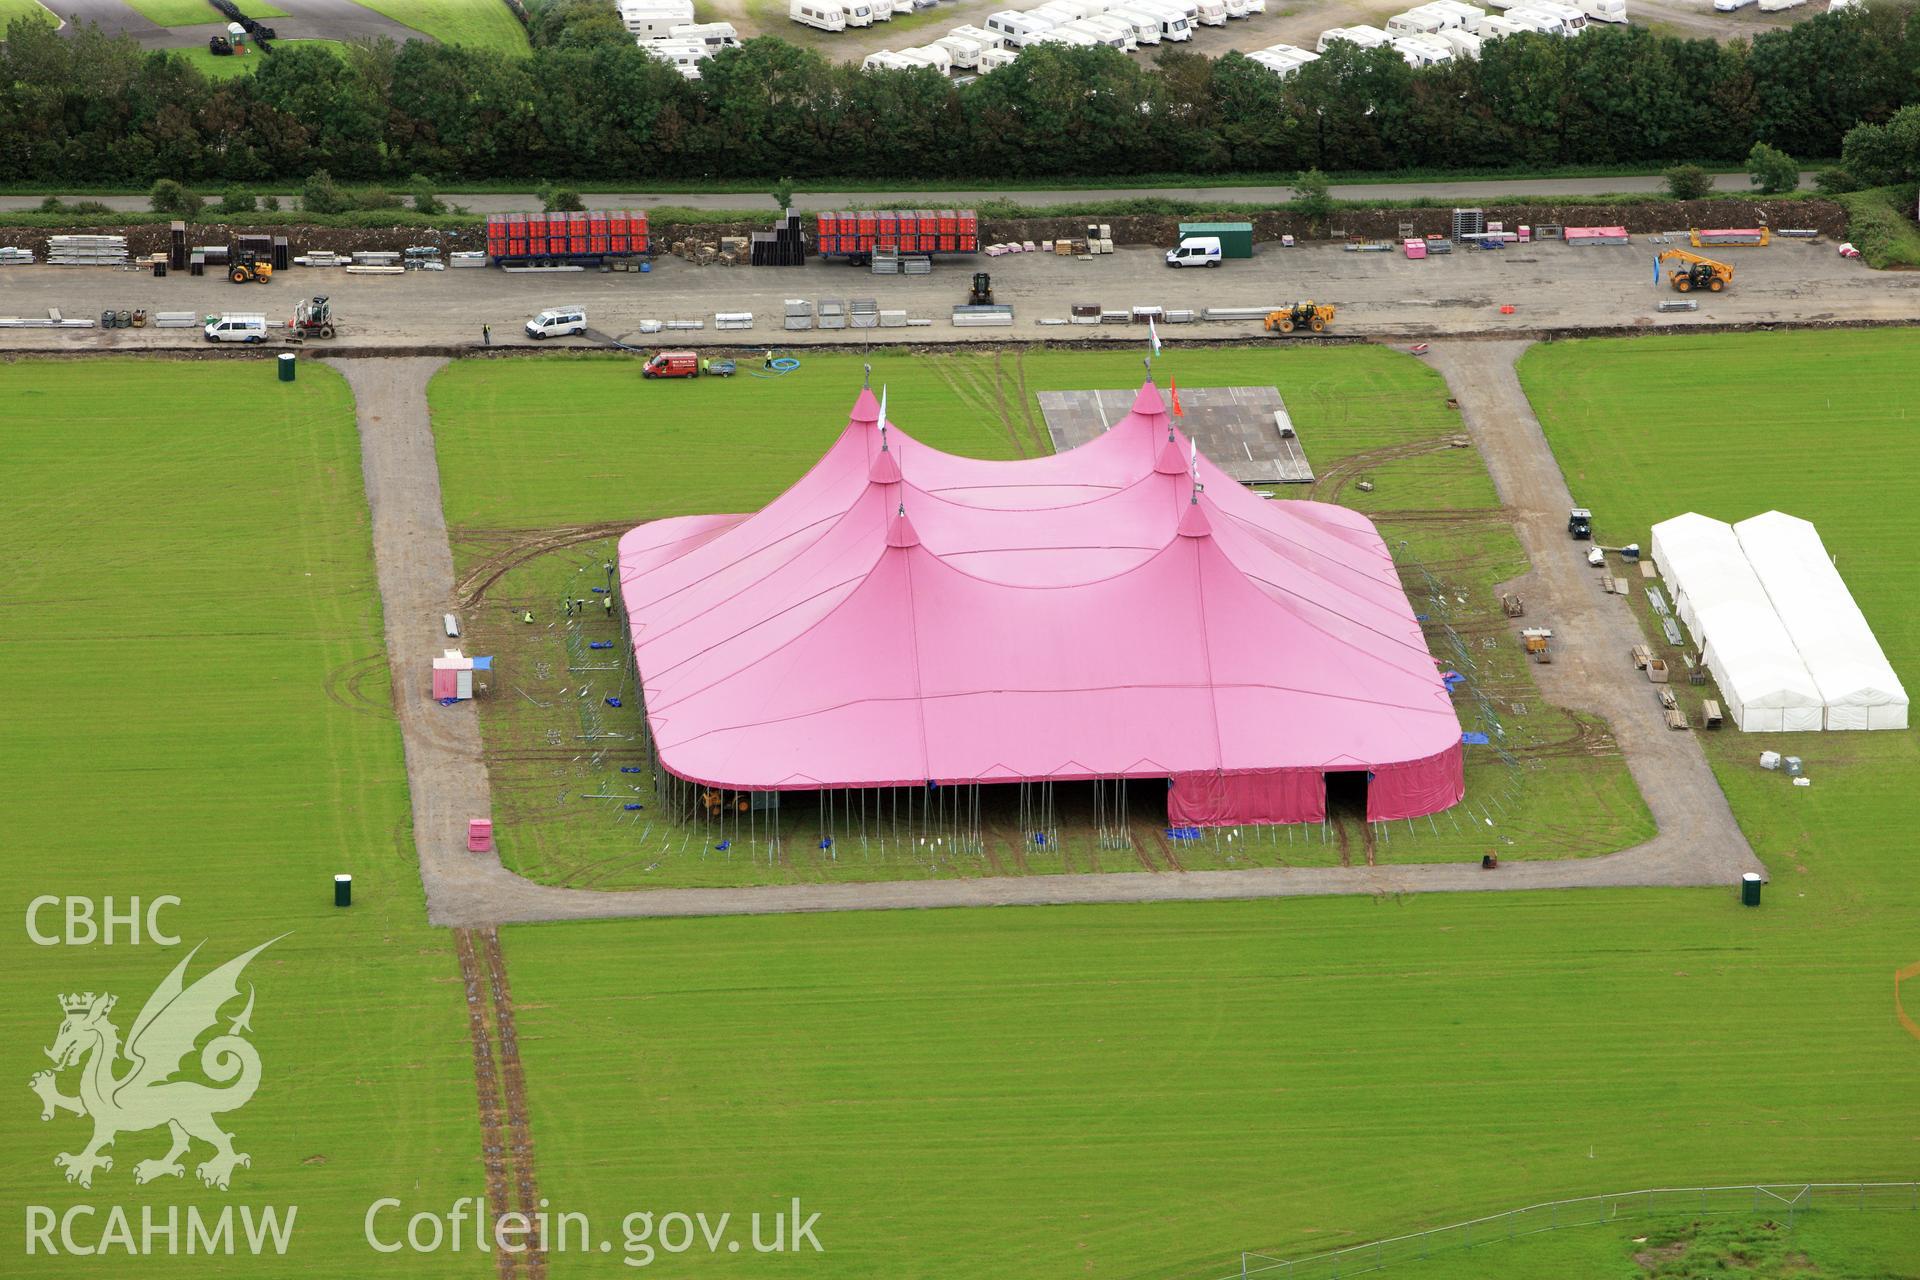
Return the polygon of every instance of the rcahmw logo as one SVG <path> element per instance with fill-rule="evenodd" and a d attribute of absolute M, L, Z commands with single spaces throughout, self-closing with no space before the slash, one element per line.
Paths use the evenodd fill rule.
<path fill-rule="evenodd" d="M 123 1038 L 112 1016 L 118 998 L 106 993 L 68 994 L 58 998 L 64 1017 L 53 1045 L 45 1051 L 53 1066 L 32 1076 L 29 1087 L 40 1099 L 43 1122 L 65 1112 L 92 1120 L 92 1138 L 79 1150 L 53 1156 L 67 1182 L 91 1189 L 95 1175 L 113 1171 L 114 1159 L 105 1153 L 120 1135 L 164 1127 L 171 1142 L 164 1154 L 134 1163 L 131 1182 L 142 1185 L 164 1177 L 183 1178 L 196 1142 L 212 1149 L 193 1171 L 204 1186 L 227 1191 L 237 1169 L 252 1163 L 215 1119 L 244 1107 L 260 1086 L 262 1067 L 258 1050 L 248 1041 L 255 1000 L 249 983 L 243 1007 L 218 1031 L 223 1009 L 241 997 L 240 979 L 245 967 L 275 939 L 243 953 L 188 985 L 185 974 L 199 947 L 182 959 L 146 1001 Z M 75 1205 L 58 1214 L 50 1206 L 27 1206 L 27 1252 L 89 1254 L 115 1251 L 188 1253 L 285 1252 L 298 1209 L 239 1207 L 237 1236 L 232 1205 L 215 1214 L 145 1205 L 134 1215 L 121 1206 Z M 78 1068 L 75 1095 L 61 1093 L 61 1074 Z M 204 1079 L 178 1078 L 193 1060 Z M 195 1055 L 196 1044 L 209 1029 L 217 1031 Z"/>

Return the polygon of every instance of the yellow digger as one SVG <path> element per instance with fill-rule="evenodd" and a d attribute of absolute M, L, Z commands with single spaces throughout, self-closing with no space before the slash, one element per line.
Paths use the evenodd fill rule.
<path fill-rule="evenodd" d="M 1685 293 L 1700 289 L 1715 292 L 1721 292 L 1733 280 L 1734 268 L 1730 265 L 1683 249 L 1669 248 L 1656 257 L 1656 273 L 1664 269 L 1668 280 L 1674 290 Z"/>
<path fill-rule="evenodd" d="M 1330 327 L 1337 310 L 1333 305 L 1317 304 L 1309 300 L 1269 312 L 1266 317 L 1264 326 L 1266 331 L 1290 335 L 1301 328 L 1316 334 L 1324 333 Z"/>
<path fill-rule="evenodd" d="M 235 256 L 229 265 L 228 276 L 232 283 L 269 282 L 273 274 L 273 267 L 270 261 L 262 261 L 254 254 L 250 252 Z"/>

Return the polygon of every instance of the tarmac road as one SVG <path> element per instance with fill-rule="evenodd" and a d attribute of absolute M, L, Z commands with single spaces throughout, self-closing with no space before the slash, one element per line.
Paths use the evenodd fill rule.
<path fill-rule="evenodd" d="M 1193 201 L 1280 205 L 1292 198 L 1291 186 L 1225 186 L 1221 187 L 1019 190 L 858 192 L 797 191 L 793 207 L 803 210 L 827 210 L 884 204 L 905 204 L 937 208 L 969 207 L 994 199 L 1033 205 L 1148 198 L 1174 198 Z M 1574 197 L 1619 193 L 1664 192 L 1665 179 L 1655 175 L 1590 178 L 1529 179 L 1341 184 L 1331 187 L 1334 198 L 1346 200 L 1400 200 L 1426 198 L 1471 202 L 1507 196 Z M 715 194 L 661 193 L 609 193 L 592 195 L 588 202 L 598 208 L 648 208 L 662 205 L 705 210 L 765 209 L 771 213 L 776 207 L 770 194 L 736 192 Z M 475 214 L 527 211 L 538 206 L 532 193 L 448 194 Z M 1715 190 L 1734 195 L 1751 195 L 1751 185 L 1745 171 L 1713 175 Z M 97 199 L 116 209 L 143 211 L 150 207 L 144 195 L 69 198 Z M 36 208 L 43 196 L 0 196 L 0 210 Z M 1801 186 L 1811 185 L 1813 171 L 1802 173 Z"/>
<path fill-rule="evenodd" d="M 1878 272 L 1837 256 L 1832 245 L 1779 240 L 1770 248 L 1726 251 L 1738 272 L 1727 293 L 1695 295 L 1698 311 L 1661 313 L 1656 305 L 1677 295 L 1651 283 L 1652 244 L 1641 236 L 1630 246 L 1578 248 L 1558 244 L 1466 251 L 1416 262 L 1388 253 L 1348 253 L 1333 245 L 1261 246 L 1255 257 L 1211 270 L 1168 270 L 1156 248 L 1132 247 L 1087 261 L 1037 254 L 938 262 L 931 276 L 887 276 L 816 260 L 801 268 L 701 267 L 664 255 L 651 273 L 516 274 L 493 269 L 463 269 L 389 277 L 349 275 L 339 269 L 292 268 L 267 285 L 232 285 L 221 277 L 166 277 L 106 267 L 0 267 L 0 314 L 37 317 L 53 306 L 69 317 L 97 317 L 104 308 L 192 311 L 197 314 L 257 311 L 280 323 L 308 293 L 329 294 L 343 334 L 335 349 L 416 351 L 478 344 L 482 324 L 491 324 L 496 345 L 534 345 L 521 334 L 525 320 L 546 305 L 582 303 L 595 330 L 637 346 L 873 344 L 1138 337 L 1125 325 L 1065 325 L 1074 302 L 1121 310 L 1136 307 L 1274 306 L 1303 297 L 1337 305 L 1336 335 L 1412 339 L 1573 329 L 1680 329 L 1705 323 L 1920 320 L 1920 273 Z M 196 329 L 0 330 L 0 351 L 186 349 L 205 345 Z M 868 299 L 932 322 L 928 327 L 792 332 L 780 328 L 786 298 Z M 949 317 L 975 267 L 992 272 L 996 298 L 1015 307 L 1011 328 L 955 329 Z M 1262 336 L 1257 321 L 1162 326 L 1168 340 L 1248 340 Z M 715 311 L 752 311 L 753 331 L 718 333 L 710 328 Z M 646 320 L 704 320 L 703 330 L 641 335 L 639 325 Z M 585 339 L 563 339 L 545 346 L 591 346 Z"/>

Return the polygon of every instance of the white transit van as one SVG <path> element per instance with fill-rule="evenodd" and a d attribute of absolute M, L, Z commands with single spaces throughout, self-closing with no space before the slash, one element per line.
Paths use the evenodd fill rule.
<path fill-rule="evenodd" d="M 1218 267 L 1222 259 L 1221 243 L 1218 237 L 1189 236 L 1182 239 L 1177 247 L 1166 251 L 1165 260 L 1169 267 Z"/>
<path fill-rule="evenodd" d="M 1158 14 L 1150 14 L 1144 10 L 1129 6 L 1110 10 L 1105 16 L 1128 23 L 1133 28 L 1136 45 L 1157 45 L 1162 40 L 1161 20 Z"/>
<path fill-rule="evenodd" d="M 1039 35 L 1052 29 L 1056 24 L 1044 18 L 1037 18 L 1019 11 L 1008 10 L 991 13 L 984 21 L 986 29 L 998 35 L 1007 47 L 1017 50 Z"/>
<path fill-rule="evenodd" d="M 1333 42 L 1339 40 L 1346 40 L 1364 49 L 1371 49 L 1389 44 L 1391 39 L 1386 32 L 1366 24 L 1350 27 L 1338 27 L 1322 32 L 1316 46 L 1316 52 L 1325 54 Z"/>
<path fill-rule="evenodd" d="M 546 308 L 527 322 L 525 328 L 527 335 L 536 340 L 584 333 L 587 322 L 584 308 L 577 305 Z"/>
<path fill-rule="evenodd" d="M 691 41 L 704 44 L 714 50 L 737 47 L 739 42 L 736 28 L 729 21 L 678 25 L 670 28 L 669 39 L 676 41 Z"/>
<path fill-rule="evenodd" d="M 237 342 L 256 344 L 266 342 L 267 328 L 265 317 L 259 314 L 228 313 L 208 321 L 204 327 L 204 337 L 211 342 Z"/>
<path fill-rule="evenodd" d="M 842 5 L 831 0 L 791 0 L 789 16 L 792 21 L 823 31 L 836 32 L 844 30 L 850 25 L 848 13 Z M 868 22 L 860 25 L 870 25 L 870 16 Z"/>

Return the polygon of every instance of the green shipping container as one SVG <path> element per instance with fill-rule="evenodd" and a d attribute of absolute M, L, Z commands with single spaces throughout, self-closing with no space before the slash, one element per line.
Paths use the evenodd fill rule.
<path fill-rule="evenodd" d="M 1182 239 L 1191 236 L 1208 236 L 1220 238 L 1222 255 L 1225 259 L 1250 258 L 1253 254 L 1253 230 L 1251 222 L 1223 222 L 1219 223 L 1179 223 L 1179 233 Z"/>

